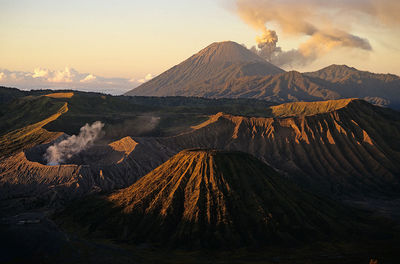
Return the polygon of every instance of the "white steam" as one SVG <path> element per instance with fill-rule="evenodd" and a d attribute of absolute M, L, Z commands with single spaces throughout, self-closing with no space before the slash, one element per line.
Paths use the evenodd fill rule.
<path fill-rule="evenodd" d="M 47 165 L 57 165 L 64 162 L 69 159 L 73 156 L 86 149 L 92 145 L 95 140 L 99 138 L 102 134 L 102 129 L 104 126 L 103 122 L 97 121 L 92 124 L 93 125 L 86 124 L 82 127 L 81 127 L 79 135 L 73 135 L 49 147 L 48 148 L 44 156 L 45 160 L 47 161 Z"/>

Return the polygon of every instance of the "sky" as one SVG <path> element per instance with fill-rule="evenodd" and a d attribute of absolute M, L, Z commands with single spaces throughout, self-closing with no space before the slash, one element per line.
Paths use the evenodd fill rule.
<path fill-rule="evenodd" d="M 0 0 L 0 85 L 9 85 L 20 88 L 77 88 L 85 90 L 94 90 L 118 94 L 133 88 L 179 63 L 213 42 L 231 40 L 245 45 L 249 48 L 257 44 L 255 38 L 266 32 L 261 26 L 254 26 L 253 18 L 261 14 L 263 19 L 256 21 L 263 23 L 266 29 L 277 33 L 279 40 L 274 45 L 283 51 L 277 55 L 292 54 L 285 51 L 301 51 L 304 58 L 304 43 L 309 39 L 313 39 L 326 41 L 327 31 L 331 40 L 334 36 L 330 32 L 345 32 L 349 37 L 368 41 L 367 48 L 352 47 L 357 44 L 349 41 L 335 42 L 329 50 L 324 50 L 304 61 L 291 64 L 281 65 L 284 69 L 294 69 L 300 71 L 311 71 L 333 64 L 345 64 L 364 70 L 376 72 L 400 74 L 400 27 L 396 17 L 389 20 L 367 7 L 362 15 L 345 14 L 336 19 L 336 6 L 319 5 L 325 0 L 304 0 L 304 10 L 301 14 L 311 15 L 312 25 L 317 25 L 318 33 L 306 35 L 303 31 L 293 32 L 284 24 L 289 16 L 297 16 L 289 6 L 293 5 L 292 0 L 168 0 L 143 1 L 129 0 L 71 0 L 67 1 L 41 0 Z M 268 11 L 270 7 L 282 14 L 284 18 L 272 16 Z M 399 6 L 395 0 L 381 0 L 389 5 L 394 4 L 394 11 Z M 359 5 L 375 0 L 348 0 Z M 296 12 L 303 8 L 296 6 Z M 332 30 L 326 31 L 328 25 Z M 338 4 L 346 1 L 338 0 Z"/>

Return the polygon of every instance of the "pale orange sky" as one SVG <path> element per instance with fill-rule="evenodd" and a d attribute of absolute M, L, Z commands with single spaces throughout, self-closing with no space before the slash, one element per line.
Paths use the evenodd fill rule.
<path fill-rule="evenodd" d="M 97 0 L 79 1 L 75 0 L 65 1 L 37 0 L 0 0 L 0 69 L 15 71 L 32 72 L 39 67 L 61 72 L 65 67 L 71 67 L 82 73 L 86 73 L 109 78 L 118 77 L 137 80 L 142 79 L 148 74 L 156 75 L 179 63 L 206 46 L 216 41 L 232 40 L 250 46 L 255 44 L 255 37 L 259 32 L 245 23 L 234 11 L 235 1 L 221 0 L 187 1 L 183 0 L 159 1 Z M 389 72 L 400 75 L 400 53 L 398 45 L 400 41 L 399 27 L 388 28 L 364 26 L 352 21 L 352 32 L 369 40 L 373 49 L 369 52 L 356 50 L 345 50 L 337 49 L 309 65 L 295 68 L 300 71 L 314 70 L 333 64 L 347 64 L 363 70 L 385 73 Z M 284 35 L 278 26 L 279 44 L 283 49 L 296 48 L 301 40 L 298 36 Z"/>

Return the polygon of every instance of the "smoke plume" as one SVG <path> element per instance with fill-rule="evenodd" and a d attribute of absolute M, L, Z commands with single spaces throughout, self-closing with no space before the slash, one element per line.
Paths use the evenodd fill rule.
<path fill-rule="evenodd" d="M 271 62 L 279 66 L 292 65 L 305 65 L 312 62 L 320 57 L 336 48 L 347 48 L 368 51 L 372 50 L 369 40 L 351 33 L 351 25 L 359 21 L 378 27 L 395 27 L 399 25 L 400 1 L 396 0 L 340 0 L 332 1 L 310 0 L 236 0 L 236 11 L 243 21 L 261 33 L 256 39 L 257 46 L 250 49 Z M 295 49 L 284 52 L 277 44 L 278 38 L 276 31 L 266 26 L 267 24 L 279 27 L 283 34 L 305 38 L 304 42 Z"/>
<path fill-rule="evenodd" d="M 45 160 L 47 161 L 47 165 L 57 165 L 64 162 L 69 159 L 73 156 L 86 149 L 92 145 L 95 140 L 99 138 L 102 134 L 102 129 L 104 126 L 103 122 L 97 121 L 92 124 L 93 125 L 86 124 L 82 127 L 81 127 L 79 135 L 73 135 L 49 147 L 48 148 L 44 156 Z"/>

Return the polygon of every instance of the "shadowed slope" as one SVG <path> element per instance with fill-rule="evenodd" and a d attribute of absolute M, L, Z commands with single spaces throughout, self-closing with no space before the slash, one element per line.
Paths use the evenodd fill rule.
<path fill-rule="evenodd" d="M 176 155 L 131 186 L 105 197 L 93 197 L 70 207 L 59 216 L 60 221 L 71 224 L 76 223 L 91 233 L 103 235 L 136 243 L 147 242 L 182 247 L 228 247 L 288 243 L 295 243 L 311 239 L 319 239 L 342 234 L 353 224 L 347 223 L 346 210 L 303 191 L 277 174 L 274 170 L 250 155 L 239 152 L 225 152 L 210 150 L 185 150 Z"/>

